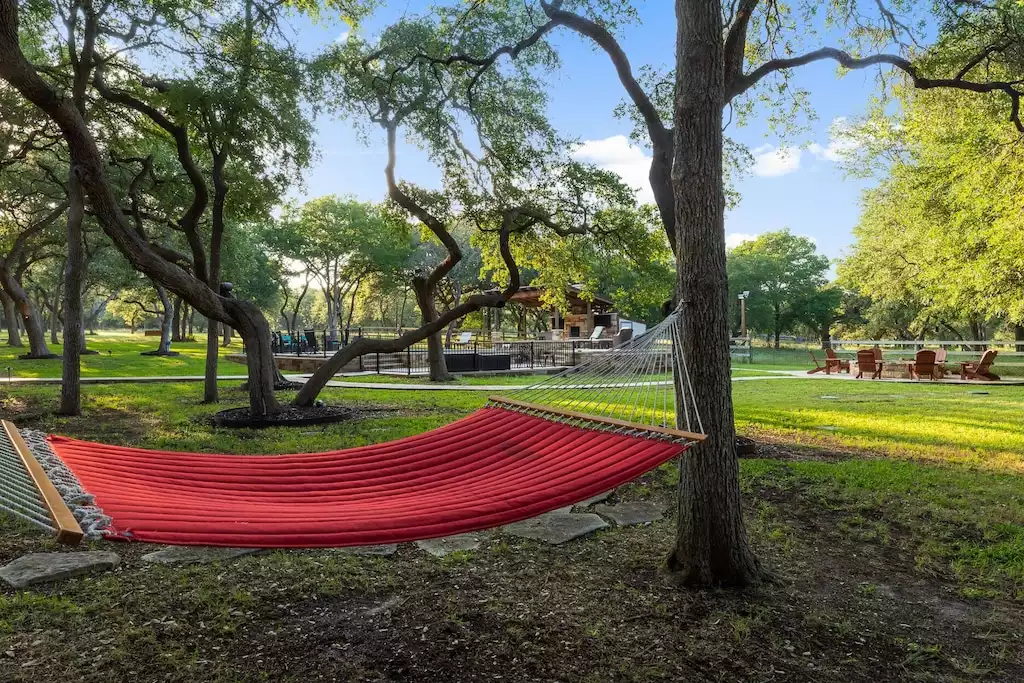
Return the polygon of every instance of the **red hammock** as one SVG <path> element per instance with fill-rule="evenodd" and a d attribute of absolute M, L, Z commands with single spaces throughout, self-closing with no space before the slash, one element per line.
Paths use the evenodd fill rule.
<path fill-rule="evenodd" d="M 48 437 L 52 446 L 112 521 L 112 537 L 173 544 L 251 547 L 322 547 L 395 543 L 475 531 L 526 519 L 588 498 L 621 485 L 682 453 L 689 444 L 576 426 L 503 408 L 487 407 L 437 430 L 393 442 L 324 453 L 271 456 L 244 456 L 180 453 L 111 446 L 56 436 Z"/>

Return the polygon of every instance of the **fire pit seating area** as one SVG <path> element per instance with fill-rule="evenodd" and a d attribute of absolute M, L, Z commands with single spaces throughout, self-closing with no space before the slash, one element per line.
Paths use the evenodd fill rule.
<path fill-rule="evenodd" d="M 857 350 L 853 363 L 856 369 L 855 379 L 892 379 L 941 380 L 957 371 L 950 367 L 952 363 L 947 359 L 948 352 L 944 347 L 937 350 L 927 349 L 919 349 L 912 358 L 907 357 L 885 359 L 880 348 L 877 344 L 873 348 Z M 999 381 L 1000 377 L 991 371 L 998 351 L 990 349 L 983 352 L 978 360 L 958 362 L 959 380 Z M 812 353 L 816 367 L 809 370 L 808 374 L 823 372 L 829 374 L 843 370 L 850 372 L 850 361 L 840 359 L 832 352 L 827 355 L 826 364 L 822 365 Z"/>

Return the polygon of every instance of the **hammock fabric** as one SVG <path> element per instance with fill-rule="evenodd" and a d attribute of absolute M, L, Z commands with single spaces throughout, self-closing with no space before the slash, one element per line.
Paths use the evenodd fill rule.
<path fill-rule="evenodd" d="M 591 497 L 621 485 L 684 452 L 688 443 L 581 426 L 491 405 L 437 430 L 389 443 L 322 453 L 273 456 L 244 456 L 180 453 L 111 446 L 56 436 L 49 437 L 51 446 L 113 522 L 108 537 L 173 544 L 251 547 L 314 547 L 386 544 L 465 533 L 523 520 Z"/>

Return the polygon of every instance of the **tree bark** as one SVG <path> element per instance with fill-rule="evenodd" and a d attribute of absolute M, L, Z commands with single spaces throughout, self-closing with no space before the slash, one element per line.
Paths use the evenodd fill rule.
<path fill-rule="evenodd" d="M 774 312 L 774 347 L 777 351 L 780 347 L 780 335 L 781 331 L 780 327 L 781 323 L 780 320 L 781 318 L 779 310 L 777 308 Z"/>
<path fill-rule="evenodd" d="M 216 403 L 220 400 L 217 380 L 219 345 L 219 322 L 214 319 L 207 317 L 207 336 L 203 403 Z"/>
<path fill-rule="evenodd" d="M 53 298 L 50 304 L 50 343 L 56 345 L 60 343 L 60 338 L 59 334 L 60 328 L 60 321 L 59 310 L 62 297 L 63 283 L 63 279 L 58 279 Z"/>
<path fill-rule="evenodd" d="M 1014 331 L 1015 341 L 1024 342 L 1024 326 L 1020 323 L 1014 323 L 1013 327 Z M 1024 352 L 1024 344 L 1017 344 L 1015 347 L 1015 351 L 1019 353 Z"/>
<path fill-rule="evenodd" d="M 819 333 L 820 331 L 821 349 L 824 350 L 832 348 L 831 337 L 831 325 L 828 323 L 823 323 L 820 328 Z"/>
<path fill-rule="evenodd" d="M 244 300 L 228 299 L 227 301 L 234 318 L 238 321 L 238 331 L 245 345 L 248 373 L 247 388 L 249 393 L 250 407 L 254 415 L 270 415 L 281 411 L 281 407 L 275 396 L 275 386 L 281 378 L 276 366 L 272 349 L 272 338 L 269 325 L 263 313 L 253 304 Z M 211 334 L 214 344 L 216 349 L 216 334 Z"/>
<path fill-rule="evenodd" d="M 429 374 L 429 380 L 437 382 L 448 381 L 452 378 L 448 372 L 444 354 L 444 348 L 441 331 L 439 330 L 427 337 L 427 355 Z M 412 280 L 413 289 L 421 312 L 421 321 L 423 325 L 427 325 L 437 320 L 438 316 L 435 304 L 434 295 L 429 286 L 426 278 L 417 277 Z"/>
<path fill-rule="evenodd" d="M 172 328 L 171 342 L 180 342 L 184 341 L 182 335 L 182 318 L 181 314 L 182 305 L 182 301 L 180 297 L 175 297 L 174 300 L 171 324 Z"/>
<path fill-rule="evenodd" d="M 7 346 L 11 347 L 20 348 L 24 346 L 21 339 L 19 327 L 19 322 L 14 302 L 6 292 L 0 289 L 0 303 L 2 303 L 5 327 L 8 333 Z"/>
<path fill-rule="evenodd" d="M 82 292 L 85 275 L 83 226 L 85 197 L 83 189 L 72 169 L 68 177 L 67 255 L 64 276 L 64 336 L 61 393 L 58 414 L 74 417 L 81 414 L 80 359 L 84 346 L 84 336 L 82 302 Z M 55 318 L 57 304 L 55 300 Z"/>
<path fill-rule="evenodd" d="M 672 177 L 674 189 L 679 301 L 684 305 L 679 325 L 684 355 L 696 361 L 689 365 L 690 379 L 707 438 L 681 459 L 676 542 L 667 564 L 684 585 L 745 585 L 759 580 L 760 568 L 750 548 L 742 516 L 730 375 L 728 300 L 724 215 L 722 111 L 725 103 L 723 25 L 719 0 L 675 0 L 678 27 L 675 107 L 675 154 Z M 677 385 L 677 406 L 685 399 Z"/>
<path fill-rule="evenodd" d="M 171 351 L 172 334 L 173 318 L 174 312 L 170 297 L 165 288 L 158 284 L 155 287 L 162 306 L 161 329 L 160 340 L 156 355 L 169 355 Z"/>
<path fill-rule="evenodd" d="M 355 284 L 351 289 L 349 305 L 344 330 L 344 344 L 348 345 L 350 338 L 350 332 L 356 304 L 356 298 L 359 288 L 361 280 L 356 280 Z"/>

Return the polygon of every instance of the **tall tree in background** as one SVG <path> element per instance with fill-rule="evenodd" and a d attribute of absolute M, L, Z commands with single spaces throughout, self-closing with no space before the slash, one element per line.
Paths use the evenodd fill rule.
<path fill-rule="evenodd" d="M 360 284 L 374 274 L 389 274 L 403 267 L 409 255 L 410 245 L 407 235 L 402 234 L 404 227 L 393 222 L 378 206 L 332 195 L 309 200 L 300 207 L 289 207 L 281 219 L 266 231 L 265 238 L 279 258 L 287 257 L 299 263 L 316 279 L 327 303 L 327 324 L 329 339 L 337 342 L 342 322 L 343 308 L 352 310 L 351 302 Z"/>
<path fill-rule="evenodd" d="M 1007 321 L 1015 331 L 1024 324 L 1024 236 L 1020 205 L 1024 192 L 1024 158 L 1019 133 L 1005 125 L 998 99 L 972 97 L 953 91 L 919 92 L 903 88 L 898 94 L 902 105 L 898 119 L 875 113 L 853 130 L 863 142 L 849 161 L 850 169 L 882 170 L 887 175 L 877 188 L 865 192 L 860 220 L 854 231 L 857 242 L 838 270 L 843 281 L 878 302 L 914 304 L 912 326 L 921 333 L 934 330 L 944 338 L 986 339 L 985 320 Z M 1024 77 L 1023 59 L 1015 77 Z"/>
<path fill-rule="evenodd" d="M 827 258 L 818 254 L 814 242 L 808 238 L 795 235 L 786 230 L 763 234 L 734 248 L 728 253 L 727 266 L 730 290 L 734 292 L 751 291 L 747 306 L 748 324 L 752 329 L 772 332 L 775 348 L 779 348 L 780 335 L 785 331 L 790 331 L 796 323 L 803 322 L 802 315 L 807 312 L 812 298 L 818 298 L 817 304 L 825 304 L 828 297 L 818 297 L 819 290 L 825 285 L 829 262 Z"/>

